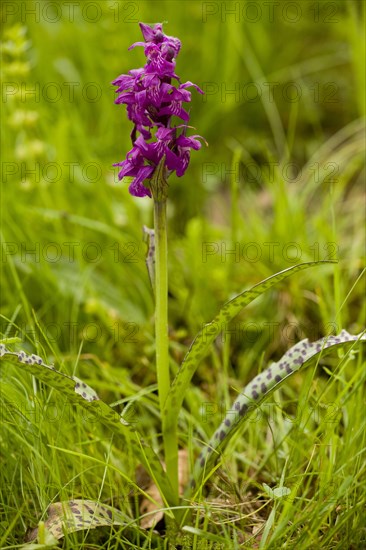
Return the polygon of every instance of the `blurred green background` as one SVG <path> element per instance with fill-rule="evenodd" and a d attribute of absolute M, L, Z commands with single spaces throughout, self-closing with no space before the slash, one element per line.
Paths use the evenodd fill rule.
<path fill-rule="evenodd" d="M 114 105 L 115 93 L 111 81 L 146 62 L 141 47 L 128 52 L 129 45 L 142 39 L 138 23 L 166 22 L 163 30 L 183 41 L 176 68 L 182 80 L 197 83 L 206 93 L 204 97 L 192 90 L 191 133 L 204 136 L 209 146 L 192 152 L 190 167 L 183 178 L 169 178 L 169 316 L 171 369 L 176 370 L 196 332 L 213 317 L 225 300 L 292 264 L 313 260 L 338 259 L 338 263 L 313 268 L 294 276 L 252 303 L 222 333 L 194 376 L 179 422 L 180 446 L 194 451 L 211 435 L 220 414 L 206 421 L 201 412 L 205 402 L 229 407 L 237 391 L 271 360 L 276 360 L 295 342 L 306 337 L 313 339 L 344 328 L 356 335 L 364 328 L 365 192 L 365 5 L 363 1 L 134 2 L 106 1 L 16 1 L 1 2 L 2 157 L 1 232 L 1 338 L 19 337 L 14 346 L 39 354 L 62 371 L 75 374 L 90 384 L 104 400 L 121 411 L 125 404 L 142 425 L 148 441 L 158 450 L 160 427 L 157 410 L 154 335 L 154 301 L 145 264 L 146 244 L 143 239 L 142 225 L 152 226 L 152 200 L 130 197 L 127 182 L 119 182 L 113 163 L 123 160 L 130 147 L 131 125 L 122 106 Z M 272 449 L 268 416 L 250 424 L 232 461 L 257 488 L 248 493 L 254 503 L 262 482 L 278 485 L 290 457 L 290 488 L 309 468 L 318 440 L 324 456 L 310 466 L 329 495 L 329 479 L 342 491 L 331 513 L 321 492 L 313 492 L 312 476 L 292 509 L 291 526 L 296 547 L 318 547 L 329 520 L 334 523 L 328 540 L 340 536 L 339 548 L 343 548 L 345 527 L 359 542 L 363 536 L 356 510 L 363 508 L 362 459 L 359 449 L 363 448 L 362 370 L 351 360 L 331 377 L 325 367 L 296 377 L 277 394 L 277 438 Z M 120 471 L 135 479 L 136 459 L 127 445 L 120 448 L 107 432 L 72 408 L 61 394 L 45 388 L 13 364 L 2 371 L 0 414 L 5 419 L 0 456 L 2 517 L 0 539 L 12 546 L 23 540 L 25 530 L 36 523 L 51 501 L 80 497 L 102 498 L 125 506 L 131 493 Z M 295 423 L 291 445 L 280 412 L 322 410 L 327 421 L 327 405 L 343 412 L 337 425 Z M 56 418 L 47 416 L 47 403 L 56 413 Z M 293 540 L 285 529 L 283 543 Z M 332 356 L 330 365 L 342 362 Z M 346 508 L 345 518 L 336 514 Z"/>
<path fill-rule="evenodd" d="M 119 182 L 113 163 L 123 160 L 130 147 L 131 126 L 122 107 L 114 104 L 113 78 L 145 63 L 142 48 L 127 51 L 132 42 L 142 40 L 138 24 L 165 21 L 165 33 L 179 37 L 183 46 L 176 65 L 182 81 L 191 80 L 207 91 L 204 97 L 192 91 L 191 132 L 204 136 L 210 146 L 192 154 L 191 164 L 184 178 L 171 177 L 169 184 L 170 315 L 172 354 L 177 360 L 203 322 L 209 321 L 227 297 L 292 264 L 315 259 L 339 259 L 338 266 L 324 266 L 293 279 L 252 306 L 238 321 L 240 330 L 232 338 L 231 364 L 241 378 L 258 365 L 258 357 L 277 355 L 300 337 L 314 338 L 343 327 L 357 333 L 362 327 L 362 283 L 358 279 L 363 266 L 364 244 L 363 212 L 365 76 L 364 1 L 302 2 L 120 2 L 115 0 L 99 2 L 2 2 L 2 102 L 3 120 L 2 163 L 2 332 L 8 336 L 17 335 L 49 356 L 83 353 L 126 368 L 138 380 L 154 380 L 153 299 L 146 270 L 142 225 L 152 226 L 152 200 L 131 198 L 126 182 Z"/>

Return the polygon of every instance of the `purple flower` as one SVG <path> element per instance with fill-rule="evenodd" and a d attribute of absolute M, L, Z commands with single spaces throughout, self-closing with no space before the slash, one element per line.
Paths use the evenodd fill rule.
<path fill-rule="evenodd" d="M 143 45 L 147 62 L 143 68 L 131 70 L 128 75 L 121 75 L 111 83 L 117 87 L 118 96 L 114 103 L 126 105 L 128 118 L 134 125 L 131 135 L 133 148 L 127 153 L 125 160 L 114 165 L 120 166 L 119 179 L 128 176 L 134 178 L 129 188 L 130 193 L 135 196 L 151 196 L 149 181 L 164 155 L 167 177 L 174 171 L 179 178 L 184 174 L 189 164 L 191 148 L 197 150 L 201 148 L 200 136 L 186 137 L 189 119 L 189 113 L 182 105 L 191 101 L 191 92 L 186 89 L 193 86 L 202 95 L 202 90 L 195 84 L 189 81 L 183 84 L 175 73 L 175 60 L 181 48 L 181 43 L 177 38 L 164 35 L 161 22 L 152 26 L 139 23 L 145 42 L 136 42 L 129 49 Z M 172 116 L 182 119 L 183 124 L 172 125 Z M 178 87 L 172 84 L 173 79 L 178 82 Z"/>

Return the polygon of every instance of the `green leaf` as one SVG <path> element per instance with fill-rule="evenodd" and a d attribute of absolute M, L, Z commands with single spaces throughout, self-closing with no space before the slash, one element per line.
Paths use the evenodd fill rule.
<path fill-rule="evenodd" d="M 290 494 L 291 492 L 291 490 L 289 488 L 285 487 L 277 487 L 273 489 L 273 492 L 274 498 L 281 498 Z"/>
<path fill-rule="evenodd" d="M 209 323 L 204 326 L 202 330 L 198 333 L 190 347 L 173 382 L 166 401 L 163 413 L 163 420 L 166 424 L 166 431 L 173 430 L 178 421 L 178 417 L 184 398 L 187 389 L 193 376 L 201 361 L 207 353 L 210 345 L 220 333 L 225 325 L 233 319 L 246 306 L 259 296 L 294 273 L 304 270 L 317 265 L 332 263 L 338 263 L 333 261 L 318 261 L 299 264 L 282 271 L 266 279 L 247 290 L 241 293 L 231 300 L 226 302 L 216 317 Z"/>
<path fill-rule="evenodd" d="M 56 370 L 54 366 L 50 366 L 44 363 L 42 358 L 34 354 L 28 355 L 23 351 L 15 352 L 9 351 L 4 344 L 0 344 L 0 359 L 20 363 L 20 367 L 55 389 L 62 392 L 71 402 L 88 410 L 90 417 L 108 427 L 115 433 L 128 438 L 128 444 L 154 480 L 160 491 L 164 500 L 172 504 L 174 499 L 171 487 L 161 463 L 158 457 L 152 448 L 142 440 L 136 423 L 131 424 L 124 419 L 112 408 L 99 398 L 97 394 L 92 388 L 76 377 L 71 377 Z"/>
<path fill-rule="evenodd" d="M 9 338 L 2 339 L 0 340 L 0 344 L 4 344 L 5 345 L 9 344 L 20 343 L 21 341 L 21 339 L 17 337 L 7 337 Z"/>
<path fill-rule="evenodd" d="M 290 489 L 286 487 L 277 487 L 273 489 L 270 487 L 265 483 L 262 483 L 263 487 L 268 496 L 273 499 L 278 499 L 288 495 L 292 492 Z"/>
<path fill-rule="evenodd" d="M 37 550 L 49 548 L 53 548 L 58 547 L 58 540 L 51 532 L 47 527 L 48 522 L 40 521 L 37 528 L 26 534 L 25 540 L 34 541 L 32 540 L 38 539 L 38 543 L 30 543 L 23 546 L 20 548 L 25 548 L 29 550 Z"/>
<path fill-rule="evenodd" d="M 279 361 L 271 364 L 267 369 L 255 377 L 244 389 L 235 401 L 221 424 L 214 433 L 207 445 L 200 454 L 195 464 L 189 487 L 186 492 L 190 493 L 200 483 L 206 473 L 210 471 L 219 457 L 221 452 L 231 439 L 243 426 L 249 414 L 258 407 L 263 400 L 286 380 L 301 368 L 307 367 L 316 360 L 318 360 L 330 351 L 338 347 L 342 348 L 353 347 L 357 341 L 366 341 L 366 333 L 355 337 L 344 330 L 337 336 L 328 336 L 312 343 L 305 339 L 289 349 Z"/>
<path fill-rule="evenodd" d="M 277 508 L 273 507 L 267 520 L 265 526 L 261 539 L 259 549 L 264 549 L 266 544 L 269 533 L 272 528 L 274 524 L 275 518 L 276 509 Z"/>
<path fill-rule="evenodd" d="M 262 484 L 265 491 L 270 498 L 274 498 L 274 493 L 272 489 L 272 488 L 265 483 Z"/>

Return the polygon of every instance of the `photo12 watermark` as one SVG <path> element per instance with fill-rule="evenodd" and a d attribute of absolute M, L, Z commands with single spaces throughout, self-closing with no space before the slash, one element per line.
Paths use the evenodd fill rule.
<path fill-rule="evenodd" d="M 16 337 L 20 335 L 23 340 L 30 340 L 34 343 L 40 343 L 47 342 L 50 344 L 59 344 L 62 340 L 67 341 L 69 345 L 76 345 L 82 342 L 85 344 L 96 344 L 103 345 L 106 341 L 110 344 L 136 344 L 141 343 L 140 332 L 141 326 L 134 321 L 122 320 L 115 320 L 106 325 L 95 321 L 83 322 L 69 321 L 61 322 L 47 321 L 42 323 L 42 326 L 31 327 L 25 323 L 19 323 L 13 326 L 8 329 L 7 323 L 2 322 L 2 333 L 7 335 L 7 337 Z"/>
<path fill-rule="evenodd" d="M 73 183 L 79 181 L 89 184 L 99 182 L 103 176 L 103 167 L 100 163 L 93 161 L 82 163 L 65 161 L 61 163 L 55 162 L 42 162 L 30 161 L 24 162 L 5 161 L 1 163 L 1 171 L 3 184 L 15 179 L 23 183 L 30 179 L 35 183 L 45 182 L 47 184 L 53 184 L 63 180 Z M 116 171 L 111 168 L 111 172 L 114 176 L 114 180 L 118 181 Z"/>
<path fill-rule="evenodd" d="M 266 321 L 262 322 L 248 321 L 232 322 L 212 322 L 208 324 L 202 323 L 201 333 L 202 343 L 209 343 L 211 340 L 211 336 L 218 334 L 214 341 L 222 344 L 230 340 L 231 343 L 254 344 L 263 339 L 268 344 L 272 342 L 280 342 L 286 346 L 296 343 L 301 339 L 309 338 L 311 340 L 317 340 L 321 334 L 329 335 L 339 333 L 339 327 L 335 322 L 321 323 L 308 323 L 290 322 L 282 323 L 275 321 Z"/>
<path fill-rule="evenodd" d="M 115 241 L 106 247 L 97 242 L 66 241 L 60 242 L 53 241 L 47 242 L 4 241 L 2 244 L 1 259 L 1 264 L 8 264 L 11 258 L 16 257 L 18 262 L 23 263 L 34 263 L 38 264 L 44 262 L 52 264 L 59 263 L 75 263 L 81 260 L 88 263 L 96 264 L 107 258 L 115 263 L 137 263 L 145 260 L 140 253 L 140 248 L 142 248 L 142 242 L 131 241 L 125 242 L 121 242 Z"/>
<path fill-rule="evenodd" d="M 101 85 L 97 82 L 87 82 L 83 83 L 75 81 L 71 81 L 55 82 L 56 81 L 44 82 L 3 81 L 1 85 L 1 89 L 2 103 L 6 104 L 15 99 L 20 103 L 38 103 L 45 102 L 54 104 L 60 102 L 69 103 L 73 103 L 77 98 L 81 98 L 84 102 L 95 103 L 101 99 L 103 91 Z M 112 94 L 112 88 L 110 93 Z"/>
<path fill-rule="evenodd" d="M 286 422 L 294 425 L 300 423 L 305 413 L 307 421 L 331 423 L 335 423 L 339 422 L 342 412 L 341 408 L 338 403 L 332 402 L 320 403 L 315 406 L 308 406 L 302 409 L 298 407 L 291 413 L 285 411 L 281 404 L 276 402 L 265 402 L 260 404 L 256 403 L 249 404 L 246 410 L 249 423 L 268 422 L 275 422 L 278 418 L 278 412 L 280 411 L 283 418 Z M 200 409 L 201 423 L 206 424 L 212 422 L 221 422 L 230 417 L 232 424 L 240 419 L 240 413 L 234 408 L 227 408 L 223 401 L 217 402 L 209 401 L 211 402 L 203 402 Z"/>
<path fill-rule="evenodd" d="M 303 261 L 310 261 L 331 260 L 336 261 L 339 257 L 339 247 L 337 243 L 333 242 L 324 243 L 314 242 L 306 245 L 293 241 L 285 243 L 277 241 L 272 241 L 258 242 L 254 241 L 244 242 L 208 241 L 202 243 L 202 262 L 207 263 L 214 258 L 216 262 L 218 258 L 221 263 L 238 263 L 242 262 L 255 263 L 262 261 L 273 263 L 279 261 L 284 261 L 290 264 Z"/>
<path fill-rule="evenodd" d="M 339 23 L 341 20 L 341 10 L 339 2 L 325 1 L 307 1 L 251 0 L 243 2 L 237 1 L 226 1 L 208 1 L 202 2 L 201 13 L 201 17 L 202 23 L 208 23 L 212 21 L 219 21 L 223 23 L 243 23 L 254 24 L 260 22 L 274 23 L 282 21 L 290 25 L 293 25 L 305 20 L 316 23 L 331 24 Z"/>
<path fill-rule="evenodd" d="M 334 81 L 326 82 L 313 81 L 306 84 L 295 81 L 279 82 L 281 81 L 266 81 L 250 82 L 233 81 L 229 82 L 221 81 L 204 81 L 200 85 L 205 94 L 199 97 L 202 103 L 211 103 L 214 101 L 218 101 L 222 103 L 256 103 L 261 102 L 270 103 L 274 103 L 280 100 L 291 104 L 300 102 L 304 98 L 310 99 L 315 104 L 339 103 L 340 101 L 338 84 Z"/>
<path fill-rule="evenodd" d="M 99 424 L 103 423 L 103 418 L 108 419 L 112 413 L 110 408 L 87 408 L 80 407 L 73 401 L 66 399 L 63 401 L 48 401 L 44 403 L 35 400 L 27 403 L 23 402 L 19 403 L 8 401 L 0 406 L 0 418 L 2 422 L 8 421 L 14 414 L 37 424 L 47 423 L 52 424 L 63 422 L 73 423 L 76 414 L 83 423 L 90 424 Z M 126 414 L 117 412 L 117 410 L 112 411 L 117 422 L 121 417 L 130 424 L 137 424 L 139 420 L 136 407 L 130 403 L 126 412 Z"/>
<path fill-rule="evenodd" d="M 323 182 L 332 183 L 336 183 L 339 178 L 340 166 L 335 162 L 331 161 L 327 161 L 323 163 L 313 162 L 307 166 L 305 171 L 304 167 L 293 161 L 289 161 L 282 163 L 275 161 L 271 161 L 260 165 L 255 162 L 235 162 L 231 164 L 214 162 L 206 162 L 202 163 L 201 174 L 203 184 L 209 182 L 212 178 L 221 183 L 225 183 L 229 179 L 237 184 L 258 183 L 273 183 L 276 181 L 281 180 L 288 184 L 299 182 L 305 176 L 312 179 L 314 183 L 319 184 Z"/>
<path fill-rule="evenodd" d="M 38 23 L 56 24 L 62 22 L 76 23 L 80 21 L 89 24 L 96 24 L 106 19 L 110 19 L 115 23 L 137 24 L 141 18 L 141 6 L 139 2 L 124 1 L 118 0 L 111 1 L 95 2 L 86 0 L 72 1 L 62 0 L 58 1 L 38 0 L 5 0 L 2 4 L 2 23 L 8 23 L 15 19 L 23 24 Z"/>

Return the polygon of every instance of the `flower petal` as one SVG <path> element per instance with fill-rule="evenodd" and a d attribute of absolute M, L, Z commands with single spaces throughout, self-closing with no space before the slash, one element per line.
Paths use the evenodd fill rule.
<path fill-rule="evenodd" d="M 125 160 L 115 165 L 121 168 L 119 175 L 120 179 L 126 176 L 133 177 L 129 190 L 132 195 L 140 197 L 151 196 L 150 189 L 143 184 L 151 178 L 161 159 L 166 155 L 166 165 L 170 173 L 175 171 L 178 177 L 184 174 L 189 164 L 191 149 L 197 150 L 201 148 L 203 139 L 200 135 L 186 136 L 189 125 L 189 113 L 182 105 L 191 101 L 191 92 L 187 89 L 191 87 L 203 94 L 202 90 L 195 84 L 189 81 L 181 84 L 179 76 L 175 74 L 175 60 L 181 48 L 181 42 L 177 38 L 165 35 L 161 23 L 150 25 L 139 23 L 145 42 L 135 42 L 131 47 L 143 46 L 147 61 L 143 68 L 133 70 L 116 78 L 112 83 L 117 89 L 118 96 L 114 103 L 126 105 L 127 115 L 134 125 L 131 134 L 133 147 L 127 154 Z M 180 118 L 184 123 L 172 126 L 172 116 Z M 172 85 L 172 79 L 178 80 L 178 84 Z"/>

